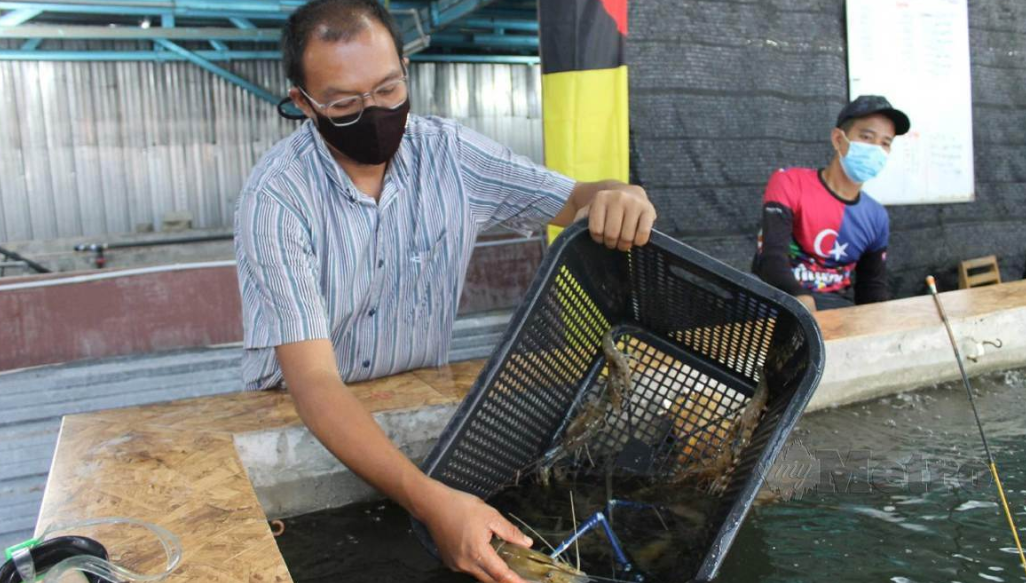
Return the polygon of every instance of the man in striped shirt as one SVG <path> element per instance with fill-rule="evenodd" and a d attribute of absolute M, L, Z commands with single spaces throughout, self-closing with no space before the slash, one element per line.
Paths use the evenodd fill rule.
<path fill-rule="evenodd" d="M 643 189 L 613 181 L 581 184 L 538 166 L 498 144 L 449 120 L 410 116 L 401 36 L 389 14 L 376 0 L 315 0 L 293 13 L 283 32 L 283 58 L 292 87 L 289 97 L 309 118 L 295 133 L 272 148 L 253 171 L 239 199 L 236 217 L 236 248 L 245 327 L 243 373 L 249 390 L 287 385 L 302 419 L 318 439 L 353 471 L 426 523 L 447 565 L 487 581 L 520 582 L 489 545 L 493 534 L 518 544 L 531 544 L 528 538 L 483 501 L 428 478 L 393 445 L 345 384 L 421 367 L 444 365 L 464 278 L 477 233 L 501 223 L 526 233 L 550 220 L 560 226 L 587 217 L 594 240 L 622 250 L 647 243 L 656 214 Z"/>

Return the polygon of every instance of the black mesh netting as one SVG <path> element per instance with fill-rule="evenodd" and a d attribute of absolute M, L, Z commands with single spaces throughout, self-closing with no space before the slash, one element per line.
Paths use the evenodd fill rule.
<path fill-rule="evenodd" d="M 777 0 L 681 2 L 677 0 L 630 1 L 630 31 L 625 53 L 629 69 L 632 179 L 644 185 L 660 213 L 659 228 L 741 270 L 748 271 L 755 248 L 763 191 L 770 174 L 779 167 L 827 165 L 831 153 L 828 137 L 837 115 L 848 99 L 845 9 L 844 0 Z M 942 289 L 956 289 L 958 260 L 997 254 L 1004 280 L 1023 278 L 1026 241 L 1020 228 L 1026 219 L 1026 157 L 1022 154 L 1026 136 L 1026 3 L 1019 0 L 968 0 L 969 12 L 976 196 L 971 204 L 890 206 L 891 232 L 888 265 L 890 289 L 898 297 L 926 293 L 924 278 L 929 272 L 937 276 Z"/>

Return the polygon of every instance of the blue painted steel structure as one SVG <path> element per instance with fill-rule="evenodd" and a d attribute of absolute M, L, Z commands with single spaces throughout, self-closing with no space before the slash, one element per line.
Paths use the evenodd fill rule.
<path fill-rule="evenodd" d="M 174 26 L 175 18 L 192 21 L 215 21 L 213 26 L 222 26 L 225 19 L 241 29 L 253 30 L 261 28 L 256 22 L 272 25 L 274 29 L 297 7 L 305 2 L 298 0 L 226 0 L 219 2 L 200 0 L 55 0 L 48 1 L 20 0 L 16 1 L 0 1 L 0 10 L 8 10 L 0 19 L 0 28 L 18 26 L 34 19 L 46 19 L 50 16 L 61 16 L 64 22 L 70 17 L 78 21 L 96 23 L 95 18 L 106 16 L 118 19 L 161 16 L 164 27 Z M 419 18 L 426 34 L 447 28 L 471 29 L 499 37 L 515 32 L 524 32 L 536 37 L 538 26 L 533 3 L 511 4 L 517 8 L 489 10 L 490 5 L 500 6 L 513 0 L 424 0 L 389 3 L 390 9 L 396 12 L 407 31 L 415 30 L 413 14 Z M 510 47 L 509 43 L 491 42 L 486 37 L 477 48 L 484 49 L 501 49 Z"/>
<path fill-rule="evenodd" d="M 155 44 L 160 46 L 194 64 L 237 85 L 269 103 L 276 104 L 280 101 L 280 97 L 215 64 L 209 60 L 168 40 L 162 39 L 156 39 Z"/>
<path fill-rule="evenodd" d="M 72 51 L 0 50 L 0 60 L 35 61 L 151 61 L 165 62 L 189 60 L 182 56 L 168 51 Z M 469 63 L 506 64 L 536 65 L 540 63 L 540 57 L 528 55 L 437 54 L 415 54 L 410 57 L 413 62 Z M 281 53 L 275 50 L 264 51 L 196 50 L 190 53 L 208 61 L 273 60 L 281 58 Z"/>
<path fill-rule="evenodd" d="M 37 16 L 43 12 L 40 10 L 25 8 L 14 10 L 0 17 L 0 26 L 17 26 Z"/>
<path fill-rule="evenodd" d="M 306 0 L 21 0 L 0 2 L 0 39 L 25 39 L 19 50 L 0 50 L 0 60 L 128 61 L 162 61 L 185 60 L 222 77 L 268 102 L 278 102 L 275 95 L 216 64 L 223 61 L 280 58 L 277 45 L 281 23 Z M 385 2 L 400 22 L 411 58 L 418 61 L 537 64 L 538 30 L 535 0 L 407 0 Z M 50 39 L 140 40 L 153 42 L 154 50 L 109 51 L 51 50 L 43 44 Z M 213 50 L 208 50 L 180 43 L 201 40 Z M 228 43 L 246 43 L 244 50 Z"/>

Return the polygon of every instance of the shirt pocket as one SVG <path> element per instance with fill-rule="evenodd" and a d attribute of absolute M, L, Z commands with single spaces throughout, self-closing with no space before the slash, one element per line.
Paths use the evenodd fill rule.
<path fill-rule="evenodd" d="M 445 286 L 441 285 L 446 276 L 447 256 L 447 230 L 443 229 L 428 245 L 414 245 L 410 253 L 409 260 L 412 264 L 413 282 L 408 296 L 409 304 L 406 312 L 407 322 L 416 323 L 419 327 L 426 327 L 431 318 L 440 307 L 445 298 L 441 297 Z"/>

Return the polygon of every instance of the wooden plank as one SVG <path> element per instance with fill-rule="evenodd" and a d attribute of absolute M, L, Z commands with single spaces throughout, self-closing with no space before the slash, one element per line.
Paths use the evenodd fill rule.
<path fill-rule="evenodd" d="M 959 289 L 966 289 L 986 285 L 1001 283 L 1000 274 L 996 256 L 992 255 L 989 256 L 971 259 L 960 262 L 958 270 Z M 988 268 L 980 273 L 970 274 L 971 271 L 979 270 L 982 268 Z"/>
<path fill-rule="evenodd" d="M 1000 283 L 1000 275 L 995 272 L 991 272 L 970 276 L 967 279 L 967 283 L 970 288 L 979 286 L 996 284 Z"/>
<path fill-rule="evenodd" d="M 981 267 L 990 266 L 997 267 L 997 259 L 995 255 L 988 256 L 962 261 L 962 265 L 968 270 Z"/>

